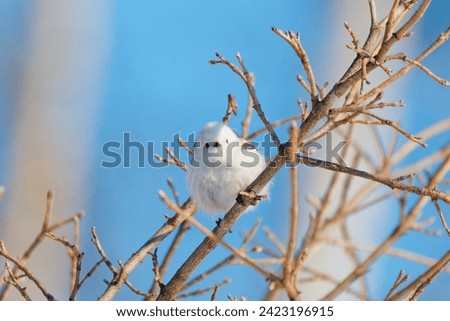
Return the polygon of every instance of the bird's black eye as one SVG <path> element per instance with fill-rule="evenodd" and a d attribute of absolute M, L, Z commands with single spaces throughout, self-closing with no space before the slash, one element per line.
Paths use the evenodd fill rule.
<path fill-rule="evenodd" d="M 205 148 L 209 149 L 207 148 L 213 147 L 217 148 L 221 146 L 220 143 L 216 142 L 207 142 L 209 143 L 205 143 L 204 147 L 205 145 Z"/>
<path fill-rule="evenodd" d="M 226 139 L 226 143 L 229 143 L 229 141 L 230 140 Z"/>

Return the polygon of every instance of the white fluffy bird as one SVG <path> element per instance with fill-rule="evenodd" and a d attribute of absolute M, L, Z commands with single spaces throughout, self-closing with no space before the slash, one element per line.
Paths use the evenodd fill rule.
<path fill-rule="evenodd" d="M 251 184 L 264 169 L 266 165 L 264 157 L 258 153 L 255 147 L 243 139 L 238 137 L 236 133 L 225 124 L 217 122 L 209 122 L 202 129 L 198 135 L 193 151 L 193 156 L 188 169 L 187 179 L 192 198 L 204 212 L 211 213 L 227 213 L 236 201 L 238 194 Z M 260 194 L 267 194 L 265 188 Z"/>

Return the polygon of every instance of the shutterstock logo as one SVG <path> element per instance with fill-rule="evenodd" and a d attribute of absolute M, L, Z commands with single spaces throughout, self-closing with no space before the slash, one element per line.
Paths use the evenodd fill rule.
<path fill-rule="evenodd" d="M 192 157 L 179 142 L 181 137 L 179 133 L 175 134 L 170 141 L 162 141 L 157 143 L 153 141 L 147 141 L 145 142 L 133 140 L 130 132 L 124 132 L 121 141 L 108 141 L 103 144 L 101 152 L 103 157 L 100 166 L 106 168 L 133 168 L 131 167 L 144 168 L 148 167 L 157 168 L 164 168 L 171 165 L 160 159 L 155 157 L 155 153 L 161 155 L 163 159 L 173 159 L 173 157 L 191 166 L 202 166 L 215 167 L 220 166 L 220 162 L 224 162 L 230 166 L 237 164 L 243 167 L 252 167 L 258 160 L 256 149 L 267 161 L 274 156 L 275 156 L 278 150 L 275 143 L 271 139 L 269 134 L 263 136 L 262 142 L 253 142 L 241 144 L 237 143 L 231 143 L 226 146 L 222 146 L 216 142 L 209 142 L 200 147 L 200 143 L 195 141 L 195 134 L 191 133 L 183 140 L 188 147 L 196 150 L 196 154 L 201 149 L 200 157 Z M 328 132 L 325 136 L 324 143 L 316 142 L 312 142 L 303 148 L 303 151 L 309 154 L 322 150 L 325 152 L 324 160 L 345 165 L 345 162 L 339 153 L 347 141 L 341 140 L 333 143 L 332 133 Z M 237 155 L 247 157 L 246 161 L 243 161 L 239 164 L 233 158 Z M 241 148 L 241 153 L 236 153 L 232 151 L 237 148 Z"/>
<path fill-rule="evenodd" d="M 180 135 L 177 133 L 171 141 L 162 141 L 156 150 L 154 141 L 150 141 L 144 142 L 132 140 L 130 132 L 123 132 L 122 141 L 109 141 L 104 143 L 102 147 L 102 154 L 109 159 L 101 161 L 101 166 L 107 168 L 113 168 L 120 167 L 129 168 L 133 167 L 144 168 L 146 167 L 161 168 L 168 166 L 167 162 L 160 161 L 154 157 L 156 151 L 164 157 L 169 157 L 167 150 L 170 149 L 176 157 L 181 158 L 182 147 L 178 142 Z M 194 135 L 193 133 L 188 136 L 187 143 L 189 147 L 190 142 L 194 142 Z M 131 164 L 131 160 L 133 153 L 137 159 Z"/>

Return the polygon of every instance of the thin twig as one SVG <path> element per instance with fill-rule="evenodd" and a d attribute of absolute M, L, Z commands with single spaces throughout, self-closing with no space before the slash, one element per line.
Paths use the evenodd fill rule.
<path fill-rule="evenodd" d="M 175 253 L 185 233 L 190 227 L 190 222 L 186 220 L 181 223 L 175 236 L 169 247 L 169 249 L 166 253 L 164 258 L 159 268 L 160 277 L 164 276 Z M 154 300 L 157 296 L 157 291 L 159 288 L 157 282 L 153 282 L 149 292 L 149 296 L 145 300 Z"/>
<path fill-rule="evenodd" d="M 0 241 L 0 256 L 2 256 L 6 259 L 15 264 L 16 268 L 20 270 L 24 273 L 26 277 L 32 281 L 41 292 L 47 300 L 51 301 L 55 301 L 55 300 L 54 296 L 47 291 L 39 280 L 35 277 L 33 273 L 17 259 L 8 253 L 2 241 Z M 15 275 L 17 275 L 15 271 L 11 272 Z"/>
<path fill-rule="evenodd" d="M 381 109 L 387 107 L 404 107 L 405 105 L 403 101 L 398 101 L 396 102 L 391 102 L 381 103 L 373 104 L 375 103 L 370 103 L 366 105 L 358 107 L 354 107 L 354 104 L 350 105 L 339 108 L 334 108 L 329 111 L 330 115 L 336 114 L 339 113 L 350 113 L 361 112 L 373 109 Z"/>
<path fill-rule="evenodd" d="M 197 283 L 203 280 L 210 275 L 222 268 L 229 265 L 230 264 L 236 259 L 236 255 L 232 254 L 223 259 L 219 262 L 204 272 L 193 278 L 188 282 L 184 284 L 184 285 L 181 290 L 185 290 L 191 287 Z"/>
<path fill-rule="evenodd" d="M 181 206 L 179 199 L 179 196 L 174 184 L 172 180 L 170 179 L 171 178 L 167 179 L 167 182 L 177 205 L 180 206 Z"/>
<path fill-rule="evenodd" d="M 363 114 L 367 115 L 376 119 L 382 123 L 383 124 L 389 126 L 393 128 L 399 132 L 412 141 L 416 142 L 417 143 L 423 147 L 427 147 L 427 144 L 426 144 L 421 141 L 422 139 L 421 137 L 413 135 L 407 132 L 394 122 L 383 118 L 372 113 L 367 112 L 363 112 Z"/>
<path fill-rule="evenodd" d="M 450 236 L 450 229 L 447 224 L 445 218 L 441 209 L 436 199 L 432 199 L 432 201 L 441 220 L 442 225 L 448 236 Z"/>
<path fill-rule="evenodd" d="M 18 262 L 23 266 L 37 247 L 42 241 L 45 237 L 45 233 L 49 230 L 49 225 L 51 218 L 53 203 L 53 192 L 49 190 L 46 196 L 46 209 L 45 207 L 43 222 L 39 233 L 30 245 L 25 251 L 18 259 Z M 9 284 L 0 290 L 0 301 L 4 299 L 9 289 Z M 19 267 L 15 265 L 12 271 L 15 276 Z M 1 282 L 2 277 L 0 277 Z"/>
<path fill-rule="evenodd" d="M 228 124 L 231 114 L 237 115 L 238 105 L 236 101 L 234 96 L 232 94 L 228 94 L 228 99 L 227 110 L 225 115 L 222 120 L 222 121 L 224 124 Z"/>
<path fill-rule="evenodd" d="M 70 301 L 74 301 L 79 290 L 81 285 L 80 284 L 80 277 L 82 265 L 82 261 L 84 254 L 83 252 L 78 251 L 78 249 L 75 251 L 74 249 L 75 265 L 74 263 L 75 273 L 72 290 L 70 294 L 69 299 Z"/>
<path fill-rule="evenodd" d="M 71 267 L 70 276 L 71 274 L 70 280 L 71 280 L 70 284 L 70 288 L 72 291 L 70 295 L 69 300 L 74 300 L 75 295 L 78 290 L 78 286 L 81 269 L 81 263 L 84 253 L 80 252 L 77 247 L 69 242 L 64 238 L 59 237 L 51 232 L 46 232 L 45 236 L 61 244 L 66 248 L 68 255 L 71 260 Z"/>
<path fill-rule="evenodd" d="M 297 80 L 304 89 L 310 94 L 311 94 L 311 89 L 307 82 L 299 75 L 298 74 L 296 78 Z"/>
<path fill-rule="evenodd" d="M 292 116 L 294 117 L 289 117 L 284 119 L 273 122 L 271 125 L 274 128 L 276 128 L 287 123 L 291 123 L 292 121 L 301 120 L 302 118 L 302 116 Z M 262 128 L 261 128 L 248 135 L 247 140 L 251 140 L 266 132 L 268 130 L 264 127 Z"/>
<path fill-rule="evenodd" d="M 247 87 L 249 93 L 252 99 L 253 107 L 264 124 L 266 128 L 270 134 L 272 139 L 275 143 L 277 147 L 281 144 L 279 139 L 270 123 L 262 109 L 261 105 L 258 98 L 257 99 L 256 91 L 253 85 L 253 77 L 248 71 L 239 53 L 236 54 L 236 57 L 241 67 L 241 70 L 235 65 L 226 59 L 220 54 L 216 52 L 216 56 L 220 60 L 210 60 L 210 63 L 213 64 L 221 63 L 226 65 L 243 79 Z"/>
<path fill-rule="evenodd" d="M 205 234 L 211 239 L 215 242 L 219 243 L 232 252 L 236 256 L 247 263 L 251 267 L 253 268 L 261 274 L 266 278 L 272 280 L 277 279 L 273 274 L 264 270 L 245 254 L 245 252 L 230 245 L 226 242 L 217 237 L 217 236 L 208 229 L 194 218 L 189 216 L 186 218 L 196 227 Z M 162 190 L 158 193 L 160 197 L 167 207 L 168 206 L 171 210 L 179 211 L 183 209 L 177 208 L 176 204 L 171 201 L 165 194 Z"/>
<path fill-rule="evenodd" d="M 253 107 L 253 102 L 251 94 L 249 92 L 248 96 L 248 100 L 246 112 L 244 119 L 242 122 L 242 132 L 241 137 L 245 139 L 249 139 L 248 135 L 251 119 Z M 255 78 L 254 76 L 251 72 L 249 75 L 252 86 L 255 86 Z"/>
<path fill-rule="evenodd" d="M 419 62 L 406 56 L 405 54 L 401 53 L 400 53 L 387 57 L 386 56 L 386 60 L 401 60 L 403 61 L 414 65 L 423 71 L 429 76 L 440 84 L 446 86 L 450 86 L 450 82 L 447 80 L 440 77 L 435 74 L 428 68 L 423 65 Z"/>
<path fill-rule="evenodd" d="M 295 257 L 294 266 L 295 274 L 299 274 L 301 269 L 303 268 L 307 257 L 310 253 L 311 248 L 318 230 L 320 222 L 318 215 L 310 215 L 310 222 L 309 227 L 301 248 L 298 252 Z"/>
<path fill-rule="evenodd" d="M 180 138 L 182 137 L 177 137 L 177 141 L 179 145 L 183 148 L 191 155 L 193 155 L 193 153 L 192 149 L 188 147 L 186 143 Z"/>
<path fill-rule="evenodd" d="M 300 60 L 305 71 L 308 79 L 309 85 L 309 92 L 311 97 L 311 101 L 313 105 L 313 109 L 318 100 L 318 96 L 316 82 L 313 70 L 308 56 L 305 49 L 303 47 L 300 40 L 300 33 L 293 33 L 292 31 L 284 32 L 279 29 L 275 27 L 272 27 L 272 31 L 274 32 L 287 42 L 292 48 L 297 55 Z"/>
<path fill-rule="evenodd" d="M 185 163 L 179 159 L 171 149 L 167 146 L 166 145 L 165 150 L 170 157 L 175 163 L 178 167 L 183 168 L 185 169 L 186 167 Z"/>
<path fill-rule="evenodd" d="M 383 43 L 384 43 L 389 40 L 392 36 L 395 25 L 395 18 L 400 1 L 401 0 L 394 0 L 391 9 L 389 13 L 388 18 L 385 29 L 385 32 L 383 38 Z"/>
<path fill-rule="evenodd" d="M 118 274 L 118 271 L 111 262 L 107 256 L 105 252 L 102 247 L 97 235 L 95 226 L 91 228 L 92 238 L 91 242 L 92 241 L 97 249 L 97 250 L 100 255 L 102 259 L 113 274 L 114 275 Z"/>
<path fill-rule="evenodd" d="M 354 47 L 355 48 L 359 48 L 359 42 L 355 32 L 354 32 L 350 26 L 347 22 L 344 22 L 344 27 L 346 28 L 350 35 L 352 39 L 352 43 Z"/>
<path fill-rule="evenodd" d="M 157 282 L 160 288 L 164 287 L 160 273 L 159 265 L 157 255 L 157 247 L 154 252 L 150 254 L 152 258 L 153 267 L 154 277 L 155 281 Z"/>
<path fill-rule="evenodd" d="M 291 165 L 289 170 L 290 178 L 291 204 L 289 220 L 289 231 L 288 240 L 286 248 L 286 253 L 284 259 L 282 280 L 288 295 L 291 300 L 300 300 L 299 292 L 296 288 L 295 283 L 296 278 L 294 264 L 294 259 L 295 243 L 298 238 L 297 234 L 299 210 L 298 207 L 298 174 L 296 166 Z M 292 147 L 287 150 L 290 163 L 294 165 L 296 157 L 296 150 L 299 143 L 297 139 L 298 135 L 297 133 L 298 129 L 297 124 L 293 121 L 290 128 L 290 140 L 292 143 Z"/>
<path fill-rule="evenodd" d="M 412 262 L 420 264 L 426 266 L 431 266 L 435 263 L 434 259 L 420 255 L 416 253 L 412 253 L 404 250 L 390 247 L 392 248 L 387 249 L 384 254 L 390 256 L 395 257 Z M 371 253 L 376 250 L 376 246 L 369 246 L 361 244 L 357 244 L 328 237 L 324 237 L 320 240 L 328 244 L 345 248 L 350 248 L 358 251 L 362 251 Z M 444 269 L 446 273 L 450 273 L 450 267 Z"/>
<path fill-rule="evenodd" d="M 210 301 L 215 301 L 216 299 L 219 288 L 223 285 L 229 283 L 229 280 L 227 279 L 221 282 L 214 285 L 214 287 L 213 291 L 211 295 Z"/>
<path fill-rule="evenodd" d="M 85 281 L 91 277 L 95 272 L 100 265 L 106 261 L 104 260 L 106 259 L 102 258 L 100 260 L 95 263 L 85 276 L 79 283 L 79 288 L 81 288 Z"/>
<path fill-rule="evenodd" d="M 206 292 L 214 291 L 211 299 L 213 302 L 215 298 L 215 296 L 217 293 L 218 288 L 223 285 L 229 283 L 229 281 L 230 280 L 226 279 L 221 282 L 213 286 L 187 293 L 184 293 L 180 294 L 179 298 L 186 298 L 188 297 L 200 295 Z"/>
<path fill-rule="evenodd" d="M 392 295 L 400 285 L 404 283 L 409 279 L 409 275 L 404 275 L 404 271 L 402 270 L 401 269 L 393 285 L 387 294 L 384 299 L 385 301 L 389 300 Z"/>
<path fill-rule="evenodd" d="M 398 300 L 400 299 L 409 293 L 412 293 L 410 299 L 414 299 L 420 293 L 416 294 L 416 293 L 420 288 L 423 292 L 423 288 L 430 283 L 435 276 L 450 262 L 450 251 L 448 251 L 431 267 L 427 271 L 421 275 L 415 280 L 412 282 L 405 288 L 390 297 L 389 300 Z"/>
<path fill-rule="evenodd" d="M 284 245 L 271 230 L 267 227 L 266 226 L 263 230 L 268 239 L 271 240 L 278 250 L 283 257 L 284 257 L 286 253 L 286 249 Z"/>
<path fill-rule="evenodd" d="M 154 157 L 158 160 L 165 163 L 176 166 L 180 168 L 184 171 L 187 171 L 187 166 L 182 162 L 180 163 L 172 159 L 170 159 L 166 157 L 164 157 L 158 154 L 154 154 Z"/>
<path fill-rule="evenodd" d="M 346 252 L 348 256 L 351 260 L 354 266 L 358 266 L 360 263 L 360 261 L 356 252 L 354 249 L 349 247 L 350 248 L 345 248 Z M 350 236 L 347 225 L 347 221 L 342 221 L 341 228 L 340 230 L 344 241 L 350 241 Z M 367 286 L 366 282 L 364 278 L 359 278 L 359 282 L 361 293 L 361 294 L 366 302 L 368 299 L 367 290 Z"/>
<path fill-rule="evenodd" d="M 334 285 L 338 284 L 340 282 L 332 276 L 327 274 L 308 267 L 304 265 L 303 270 L 307 273 L 312 275 L 312 277 L 310 278 L 303 278 L 298 281 L 303 285 L 307 283 L 319 281 L 325 281 Z M 346 292 L 353 295 L 354 296 L 358 299 L 363 300 L 363 295 L 355 290 L 351 289 L 347 289 Z"/>
<path fill-rule="evenodd" d="M 126 280 L 128 276 L 144 259 L 150 252 L 156 248 L 159 243 L 163 240 L 185 220 L 186 216 L 193 215 L 198 209 L 197 205 L 189 198 L 181 207 L 182 211 L 176 213 L 175 216 L 167 220 L 159 230 L 153 234 L 149 240 L 148 240 L 134 253 L 130 257 L 123 265 L 120 274 L 115 274 L 104 293 L 99 298 L 99 300 L 112 300 Z"/>
<path fill-rule="evenodd" d="M 364 171 L 340 165 L 336 163 L 315 159 L 310 157 L 306 157 L 301 155 L 297 155 L 297 161 L 306 165 L 314 167 L 318 167 L 337 172 L 341 172 L 347 174 L 360 177 L 380 183 L 394 189 L 404 190 L 421 196 L 427 196 L 433 199 L 440 199 L 450 205 L 450 195 L 432 188 L 424 188 L 412 185 L 404 184 L 397 181 L 397 180 L 372 174 L 368 173 Z M 448 154 L 445 163 L 450 158 L 450 154 Z"/>
<path fill-rule="evenodd" d="M 395 81 L 404 75 L 417 65 L 414 63 L 410 63 L 404 67 L 397 72 L 393 74 L 386 80 L 368 92 L 358 98 L 358 99 L 354 102 L 358 104 L 366 100 L 382 91 L 389 86 Z M 442 44 L 448 40 L 450 33 L 450 26 L 445 32 L 441 33 L 439 37 L 421 54 L 413 60 L 417 63 L 421 61 L 436 49 L 442 45 Z"/>
<path fill-rule="evenodd" d="M 73 222 L 74 224 L 74 244 L 73 249 L 71 249 L 72 272 L 71 273 L 71 288 L 73 289 L 78 288 L 75 292 L 74 290 L 74 296 L 79 289 L 79 279 L 81 270 L 81 261 L 84 254 L 81 254 L 80 247 L 80 217 L 75 217 Z"/>
<path fill-rule="evenodd" d="M 427 128 L 419 133 L 418 136 L 421 137 L 423 141 L 429 140 L 433 137 L 450 130 L 450 118 L 447 118 Z M 395 164 L 400 162 L 406 157 L 412 153 L 419 145 L 416 143 L 409 140 L 403 144 L 390 158 L 391 163 Z M 444 151 L 442 156 L 445 156 L 449 152 L 449 148 L 443 148 Z M 407 167 L 408 168 L 407 172 L 415 172 Z M 450 144 L 445 145 L 450 147 Z"/>
<path fill-rule="evenodd" d="M 321 299 L 326 300 L 332 300 L 343 291 L 348 288 L 353 281 L 366 273 L 370 265 L 383 253 L 392 246 L 393 243 L 411 227 L 419 216 L 423 207 L 427 201 L 426 195 L 420 193 L 420 196 L 408 213 L 402 220 L 401 224 L 396 227 L 392 232 L 363 262 L 354 269 L 332 290 Z M 441 180 L 443 176 L 447 173 L 450 166 L 450 153 L 447 158 L 443 162 L 437 169 L 430 179 L 426 188 L 429 191 L 437 182 Z"/>
<path fill-rule="evenodd" d="M 149 293 L 140 290 L 134 286 L 127 280 L 125 283 L 126 286 L 132 291 L 136 294 L 145 298 L 147 298 L 149 295 Z"/>
<path fill-rule="evenodd" d="M 77 220 L 81 219 L 84 215 L 83 213 L 78 213 L 66 219 L 60 221 L 53 224 L 48 227 L 47 232 L 52 232 L 57 229 L 68 224 L 69 223 L 74 223 L 76 219 Z"/>
<path fill-rule="evenodd" d="M 441 267 L 430 273 L 430 275 L 421 283 L 419 285 L 408 299 L 410 301 L 416 301 L 421 295 L 427 286 L 431 284 L 433 280 L 437 277 L 438 273 L 439 275 L 443 269 L 450 261 L 448 259 L 446 264 Z"/>
<path fill-rule="evenodd" d="M 31 301 L 31 297 L 28 295 L 26 287 L 21 287 L 19 283 L 17 281 L 18 279 L 11 270 L 7 262 L 5 262 L 5 266 L 8 273 L 9 277 L 5 277 L 4 279 L 8 284 L 12 284 L 19 292 L 26 301 Z"/>

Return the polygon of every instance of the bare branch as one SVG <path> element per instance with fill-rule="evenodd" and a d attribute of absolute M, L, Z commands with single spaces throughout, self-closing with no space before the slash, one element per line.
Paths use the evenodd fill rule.
<path fill-rule="evenodd" d="M 125 283 L 126 286 L 132 291 L 136 294 L 145 298 L 147 298 L 149 295 L 149 293 L 145 292 L 140 290 L 135 287 L 127 280 Z"/>
<path fill-rule="evenodd" d="M 182 162 L 181 161 L 177 162 L 176 160 L 167 158 L 162 156 L 158 154 L 154 154 L 154 157 L 158 160 L 165 163 L 172 165 L 174 165 L 180 168 L 184 171 L 187 171 L 187 166 Z"/>
<path fill-rule="evenodd" d="M 217 294 L 220 287 L 225 284 L 229 283 L 229 281 L 230 280 L 226 279 L 221 282 L 214 285 L 213 293 L 212 293 L 210 301 L 215 301 L 216 299 Z"/>
<path fill-rule="evenodd" d="M 228 94 L 228 99 L 227 110 L 225 115 L 222 120 L 224 124 L 228 124 L 229 120 L 230 117 L 232 113 L 235 115 L 237 115 L 238 105 L 236 101 L 234 96 L 230 94 Z"/>
<path fill-rule="evenodd" d="M 291 117 L 276 121 L 270 124 L 274 128 L 276 128 L 287 123 L 289 123 L 296 120 L 301 120 L 302 118 L 302 116 L 295 116 Z M 248 135 L 247 140 L 251 140 L 266 132 L 267 130 L 265 127 L 263 128 L 261 128 L 252 133 Z"/>
<path fill-rule="evenodd" d="M 301 62 L 306 73 L 308 79 L 309 85 L 304 86 L 306 90 L 309 87 L 308 91 L 311 97 L 311 101 L 314 109 L 314 106 L 319 99 L 318 96 L 316 82 L 314 74 L 311 65 L 310 61 L 306 52 L 301 43 L 300 38 L 300 34 L 298 33 L 295 34 L 291 31 L 286 32 L 286 33 L 275 27 L 272 27 L 272 31 L 273 31 L 288 43 L 293 49 L 299 58 Z"/>
<path fill-rule="evenodd" d="M 405 288 L 390 297 L 389 300 L 398 300 L 412 292 L 410 300 L 415 300 L 420 294 L 427 285 L 431 283 L 431 282 L 436 276 L 450 261 L 450 251 L 449 251 L 441 257 L 437 262 L 424 273 L 417 278 L 417 279 L 412 282 Z"/>
<path fill-rule="evenodd" d="M 245 262 L 251 267 L 252 267 L 266 278 L 275 280 L 276 278 L 275 276 L 268 272 L 263 269 L 258 265 L 250 258 L 245 254 L 245 252 L 230 245 L 218 237 L 213 233 L 194 218 L 189 216 L 188 215 L 187 220 L 205 234 L 206 234 L 208 238 L 212 239 L 214 242 L 219 243 L 232 252 L 235 256 L 239 258 Z M 170 209 L 178 212 L 183 210 L 178 208 L 176 204 L 171 201 L 164 193 L 165 192 L 160 191 L 159 193 L 160 197 L 163 201 Z"/>
<path fill-rule="evenodd" d="M 446 31 L 439 36 L 424 52 L 414 59 L 415 63 L 410 63 L 401 69 L 386 80 L 365 94 L 359 97 L 355 103 L 359 104 L 360 103 L 366 100 L 382 91 L 391 84 L 411 70 L 415 65 L 421 61 L 436 49 L 442 45 L 442 44 L 448 40 L 450 33 L 450 26 Z"/>
<path fill-rule="evenodd" d="M 396 102 L 390 102 L 373 104 L 369 104 L 364 106 L 358 107 L 353 107 L 352 105 L 339 108 L 331 109 L 329 113 L 332 115 L 339 113 L 360 113 L 368 110 L 375 109 L 381 109 L 387 107 L 404 107 L 405 105 L 403 101 L 398 101 Z"/>
<path fill-rule="evenodd" d="M 95 263 L 85 276 L 79 283 L 79 288 L 81 288 L 85 281 L 91 277 L 95 272 L 100 265 L 106 261 L 104 260 L 106 259 L 102 258 L 100 260 Z"/>
<path fill-rule="evenodd" d="M 134 253 L 131 256 L 123 266 L 120 274 L 116 274 L 103 294 L 99 298 L 99 300 L 110 300 L 114 297 L 126 280 L 129 274 L 133 271 L 136 266 L 140 264 L 149 253 L 176 228 L 185 220 L 188 215 L 193 215 L 197 210 L 197 205 L 189 198 L 181 207 L 182 211 L 176 213 L 174 217 L 168 219 L 166 223 L 146 242 Z"/>
<path fill-rule="evenodd" d="M 2 256 L 6 259 L 15 264 L 16 268 L 20 270 L 24 273 L 26 277 L 32 281 L 41 292 L 47 300 L 51 301 L 55 301 L 55 300 L 54 296 L 49 293 L 44 287 L 40 281 L 36 278 L 32 272 L 17 259 L 8 253 L 2 241 L 0 241 L 0 256 Z M 15 271 L 11 272 L 15 275 L 17 275 Z"/>
<path fill-rule="evenodd" d="M 180 294 L 179 298 L 185 298 L 193 296 L 200 295 L 206 292 L 212 291 L 211 301 L 215 301 L 215 297 L 220 286 L 221 286 L 230 282 L 228 281 L 230 280 L 226 279 L 221 282 L 212 286 L 207 288 L 194 291 L 193 292 Z"/>
<path fill-rule="evenodd" d="M 441 209 L 436 199 L 432 199 L 432 201 L 441 220 L 442 225 L 448 236 L 450 236 L 450 229 L 447 224 L 445 218 Z"/>
<path fill-rule="evenodd" d="M 347 30 L 349 33 L 352 39 L 352 42 L 353 46 L 355 49 L 360 48 L 359 45 L 358 37 L 356 35 L 356 33 L 355 33 L 347 22 L 344 22 L 344 26 Z"/>
<path fill-rule="evenodd" d="M 413 225 L 420 214 L 423 207 L 427 201 L 426 197 L 422 194 L 415 203 L 406 216 L 402 218 L 401 224 L 377 247 L 375 251 L 370 254 L 365 260 L 352 271 L 348 275 L 345 279 L 340 282 L 336 287 L 323 297 L 323 300 L 331 300 L 344 290 L 348 288 L 353 281 L 363 275 L 376 258 L 383 253 L 402 235 Z M 426 188 L 427 190 L 431 190 L 431 188 L 437 184 L 448 171 L 450 164 L 450 153 L 448 156 L 431 177 Z"/>
<path fill-rule="evenodd" d="M 295 163 L 296 155 L 296 150 L 299 143 L 297 139 L 298 135 L 297 133 L 298 129 L 297 124 L 293 121 L 290 128 L 290 140 L 292 143 L 292 147 L 287 150 L 290 163 L 292 164 L 289 170 L 290 176 L 291 206 L 289 224 L 289 234 L 286 249 L 286 253 L 284 259 L 282 281 L 290 299 L 293 300 L 300 300 L 299 292 L 296 288 L 295 283 L 296 278 L 294 264 L 294 259 L 295 243 L 298 238 L 297 231 L 299 211 L 298 206 L 298 176 L 297 167 L 292 165 Z"/>
<path fill-rule="evenodd" d="M 98 252 L 100 255 L 102 259 L 113 274 L 113 275 L 117 275 L 118 273 L 118 271 L 111 262 L 108 258 L 106 254 L 101 245 L 97 235 L 95 227 L 92 227 L 91 231 L 92 235 L 93 236 L 92 241 L 96 247 Z"/>
<path fill-rule="evenodd" d="M 414 65 L 423 71 L 429 76 L 439 83 L 440 84 L 446 86 L 450 86 L 450 82 L 436 75 L 429 69 L 423 65 L 419 62 L 406 56 L 405 54 L 401 53 L 386 57 L 386 60 L 401 60 L 410 64 Z"/>
<path fill-rule="evenodd" d="M 4 278 L 5 282 L 14 286 L 19 292 L 26 301 L 31 301 L 31 299 L 27 292 L 27 291 L 26 287 L 21 287 L 19 283 L 18 282 L 17 283 L 18 279 L 11 270 L 7 262 L 5 262 L 5 266 L 9 276 Z"/>
<path fill-rule="evenodd" d="M 385 301 L 389 300 L 392 295 L 397 289 L 400 285 L 408 281 L 409 277 L 409 275 L 404 275 L 404 271 L 402 270 L 401 269 L 393 285 L 387 294 L 384 299 Z"/>
<path fill-rule="evenodd" d="M 311 89 L 310 87 L 304 79 L 299 75 L 298 74 L 296 78 L 297 80 L 304 89 L 311 95 Z"/>
<path fill-rule="evenodd" d="M 271 240 L 282 256 L 284 257 L 286 253 L 286 249 L 284 245 L 271 230 L 267 227 L 266 226 L 263 230 L 268 239 Z"/>
<path fill-rule="evenodd" d="M 151 253 L 152 260 L 153 266 L 154 276 L 155 280 L 158 284 L 160 288 L 163 288 L 164 286 L 160 273 L 160 271 L 157 256 L 157 247 L 154 252 L 155 253 Z"/>
<path fill-rule="evenodd" d="M 242 122 L 242 132 L 241 137 L 245 139 L 248 139 L 248 133 L 251 120 L 252 113 L 253 107 L 253 102 L 251 94 L 249 92 L 248 96 L 248 100 L 246 112 L 244 120 Z M 253 74 L 249 73 L 250 80 L 253 87 L 255 86 L 255 78 Z"/>
<path fill-rule="evenodd" d="M 399 13 L 397 9 L 400 3 L 400 0 L 394 0 L 392 6 L 392 7 L 389 13 L 388 19 L 386 24 L 385 31 L 383 38 L 383 43 L 387 42 L 392 36 L 395 25 L 396 14 Z"/>
<path fill-rule="evenodd" d="M 179 199 L 179 197 L 178 192 L 177 192 L 174 184 L 172 180 L 171 179 L 167 179 L 167 184 L 168 182 L 169 188 L 170 188 L 176 203 L 179 206 L 181 206 Z"/>
<path fill-rule="evenodd" d="M 421 142 L 422 138 L 417 136 L 415 136 L 409 133 L 403 129 L 393 121 L 387 120 L 372 113 L 367 112 L 363 112 L 363 114 L 367 115 L 374 118 L 378 120 L 383 124 L 389 126 L 393 128 L 399 132 L 412 141 L 416 142 L 417 143 L 423 147 L 427 147 L 427 144 Z"/>
<path fill-rule="evenodd" d="M 19 265 L 24 265 L 34 251 L 37 247 L 42 241 L 45 237 L 45 233 L 57 227 L 50 227 L 49 229 L 49 224 L 51 219 L 51 215 L 53 204 L 53 192 L 49 191 L 48 190 L 46 198 L 46 206 L 43 221 L 40 232 L 33 241 L 30 245 L 25 251 L 18 259 Z M 0 301 L 4 299 L 9 289 L 9 284 L 0 290 Z M 15 276 L 19 268 L 19 267 L 16 263 L 12 271 Z M 59 226 L 68 223 L 63 221 Z M 2 279 L 0 276 L 0 281 Z"/>
<path fill-rule="evenodd" d="M 411 185 L 401 183 L 396 180 L 367 173 L 367 172 L 326 161 L 314 159 L 314 158 L 297 155 L 297 161 L 306 165 L 314 167 L 318 167 L 333 171 L 341 172 L 347 174 L 364 178 L 380 183 L 394 189 L 404 190 L 421 196 L 427 196 L 433 199 L 440 199 L 450 205 L 450 195 L 432 188 L 423 188 Z M 448 154 L 444 162 L 445 164 L 449 164 L 450 154 Z"/>
<path fill-rule="evenodd" d="M 253 107 L 264 124 L 271 136 L 277 147 L 281 144 L 279 139 L 268 120 L 263 111 L 256 94 L 256 91 L 253 85 L 254 77 L 248 72 L 246 67 L 239 53 L 236 54 L 237 59 L 242 69 L 242 70 L 232 63 L 227 60 L 218 53 L 215 54 L 220 60 L 210 60 L 210 63 L 213 64 L 221 63 L 227 65 L 230 69 L 241 77 L 244 81 L 246 85 L 250 95 L 253 103 Z"/>
<path fill-rule="evenodd" d="M 190 222 L 186 220 L 181 223 L 175 236 L 163 260 L 159 269 L 161 277 L 166 274 L 165 273 L 182 239 L 186 232 L 190 227 Z M 154 282 L 149 292 L 149 296 L 145 300 L 154 300 L 157 296 L 158 285 L 157 282 Z"/>
<path fill-rule="evenodd" d="M 193 155 L 193 152 L 187 145 L 180 137 L 177 137 L 177 140 L 180 146 L 186 150 L 190 155 Z"/>

